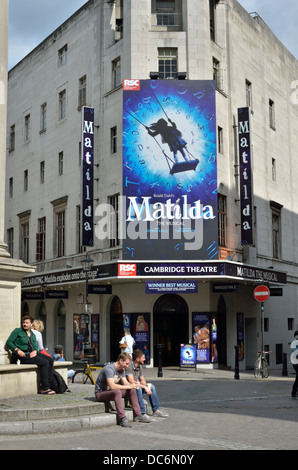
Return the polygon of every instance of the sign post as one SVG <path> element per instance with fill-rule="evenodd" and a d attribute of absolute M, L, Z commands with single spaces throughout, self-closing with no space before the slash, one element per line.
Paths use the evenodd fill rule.
<path fill-rule="evenodd" d="M 264 308 L 263 303 L 270 298 L 270 291 L 268 287 L 264 285 L 258 285 L 254 290 L 254 299 L 261 303 L 261 321 L 262 341 L 262 353 L 263 355 L 264 345 Z"/>

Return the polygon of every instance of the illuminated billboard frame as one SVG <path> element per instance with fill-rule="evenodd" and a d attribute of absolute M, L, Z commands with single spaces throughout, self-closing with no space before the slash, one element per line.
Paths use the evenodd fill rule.
<path fill-rule="evenodd" d="M 217 259 L 218 253 L 217 194 L 217 166 L 215 92 L 214 82 L 207 80 L 123 80 L 123 208 L 125 220 L 122 237 L 123 241 L 123 259 L 131 260 L 154 259 L 166 260 L 187 259 Z"/>

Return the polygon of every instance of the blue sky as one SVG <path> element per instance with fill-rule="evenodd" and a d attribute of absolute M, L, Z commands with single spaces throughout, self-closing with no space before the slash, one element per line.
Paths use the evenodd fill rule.
<path fill-rule="evenodd" d="M 85 0 L 10 0 L 9 33 L 9 69 L 17 63 L 87 1 Z M 298 56 L 298 30 L 297 26 L 298 14 L 298 0 L 238 0 L 241 5 L 249 12 L 257 12 L 276 35 L 297 59 Z"/>

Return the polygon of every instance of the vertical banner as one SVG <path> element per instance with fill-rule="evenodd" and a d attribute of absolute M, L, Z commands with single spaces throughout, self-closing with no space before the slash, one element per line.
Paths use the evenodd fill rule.
<path fill-rule="evenodd" d="M 195 312 L 192 314 L 193 330 L 193 341 L 197 348 L 197 363 L 210 363 L 210 313 L 203 313 Z"/>
<path fill-rule="evenodd" d="M 79 359 L 83 358 L 83 353 L 84 345 L 89 342 L 89 323 L 86 314 L 73 314 L 74 336 L 74 350 L 73 355 L 74 359 Z"/>
<path fill-rule="evenodd" d="M 94 186 L 93 188 L 94 182 L 94 108 L 83 107 L 82 116 L 83 116 L 82 123 L 82 197 L 81 218 L 82 246 L 94 246 Z"/>
<path fill-rule="evenodd" d="M 135 345 L 134 349 L 139 349 L 143 351 L 145 355 L 145 364 L 150 364 L 150 313 L 133 313 L 132 316 L 132 333 L 135 341 Z"/>
<path fill-rule="evenodd" d="M 241 221 L 241 245 L 253 245 L 253 211 L 252 188 L 251 154 L 250 131 L 250 110 L 247 106 L 243 108 L 238 108 L 238 128 L 239 150 L 239 160 L 240 182 L 240 199 Z"/>
<path fill-rule="evenodd" d="M 238 356 L 240 361 L 244 359 L 244 314 L 240 312 L 237 312 L 237 344 L 239 347 Z"/>
<path fill-rule="evenodd" d="M 216 259 L 218 255 L 217 198 L 217 163 L 216 140 L 215 88 L 213 80 L 123 80 L 123 200 L 122 207 L 125 214 L 121 237 L 123 241 L 123 258 L 128 260 L 157 259 L 161 260 Z"/>
<path fill-rule="evenodd" d="M 218 340 L 217 321 L 217 315 L 212 313 L 211 318 L 211 362 L 213 363 L 217 363 L 218 361 Z"/>
<path fill-rule="evenodd" d="M 96 357 L 96 361 L 99 361 L 99 314 L 91 314 L 90 334 L 91 338 L 91 348 L 95 348 Z"/>

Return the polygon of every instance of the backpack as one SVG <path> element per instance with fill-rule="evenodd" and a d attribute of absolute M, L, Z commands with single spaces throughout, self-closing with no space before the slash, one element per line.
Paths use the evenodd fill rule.
<path fill-rule="evenodd" d="M 55 370 L 53 370 L 53 375 L 51 384 L 50 388 L 58 394 L 60 394 L 65 393 L 68 389 L 68 387 L 65 382 L 62 376 Z"/>

